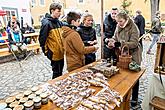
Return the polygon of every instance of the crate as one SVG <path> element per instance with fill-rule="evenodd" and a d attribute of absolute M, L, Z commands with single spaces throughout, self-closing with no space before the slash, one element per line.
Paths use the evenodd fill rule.
<path fill-rule="evenodd" d="M 161 74 L 165 75 L 165 43 L 159 43 L 158 41 L 157 46 L 156 58 L 155 61 L 154 72 L 157 73 L 161 72 Z M 163 68 L 164 66 L 164 70 Z"/>

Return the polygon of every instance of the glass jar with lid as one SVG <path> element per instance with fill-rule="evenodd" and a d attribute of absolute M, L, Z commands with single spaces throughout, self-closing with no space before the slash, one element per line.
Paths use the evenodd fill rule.
<path fill-rule="evenodd" d="M 25 101 L 24 106 L 25 110 L 33 110 L 34 106 L 34 102 L 31 100 L 26 102 Z"/>
<path fill-rule="evenodd" d="M 11 103 L 15 101 L 15 97 L 10 97 L 6 99 L 5 102 L 9 105 Z"/>
<path fill-rule="evenodd" d="M 14 107 L 13 110 L 24 110 L 24 106 L 22 105 L 18 105 Z"/>
<path fill-rule="evenodd" d="M 34 108 L 38 109 L 41 108 L 41 97 L 38 96 L 33 98 L 34 104 Z"/>
<path fill-rule="evenodd" d="M 42 104 L 47 104 L 48 102 L 48 94 L 46 93 L 41 93 L 40 95 Z"/>

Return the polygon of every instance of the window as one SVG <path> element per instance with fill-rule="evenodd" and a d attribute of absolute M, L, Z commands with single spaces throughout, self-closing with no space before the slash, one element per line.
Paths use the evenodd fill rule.
<path fill-rule="evenodd" d="M 7 21 L 11 20 L 12 15 L 15 15 L 17 18 L 16 10 L 4 10 L 6 11 L 6 15 Z"/>
<path fill-rule="evenodd" d="M 83 0 L 79 0 L 79 3 L 83 3 Z"/>
<path fill-rule="evenodd" d="M 45 0 L 40 0 L 40 5 L 45 5 Z"/>
<path fill-rule="evenodd" d="M 31 0 L 31 2 L 32 6 L 36 5 L 36 0 Z"/>

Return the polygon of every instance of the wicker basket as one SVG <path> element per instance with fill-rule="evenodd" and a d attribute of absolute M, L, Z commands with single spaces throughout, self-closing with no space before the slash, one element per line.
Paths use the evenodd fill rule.
<path fill-rule="evenodd" d="M 129 49 L 128 45 L 124 45 L 121 50 L 121 55 L 119 55 L 119 62 L 118 66 L 121 68 L 128 69 L 129 68 L 129 64 L 132 60 L 132 56 L 130 55 L 129 54 Z M 126 47 L 128 51 L 127 54 L 124 54 L 124 50 Z"/>

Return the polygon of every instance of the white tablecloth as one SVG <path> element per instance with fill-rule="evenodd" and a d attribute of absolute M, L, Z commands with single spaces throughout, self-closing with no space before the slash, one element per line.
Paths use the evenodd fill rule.
<path fill-rule="evenodd" d="M 142 104 L 142 109 L 145 110 L 152 110 L 151 105 L 150 107 L 149 103 L 155 95 L 156 96 L 157 96 L 161 98 L 165 99 L 165 75 L 161 75 L 162 77 L 162 82 L 163 80 L 164 89 L 160 81 L 159 74 L 154 73 L 149 81 L 149 86 L 145 94 Z"/>

